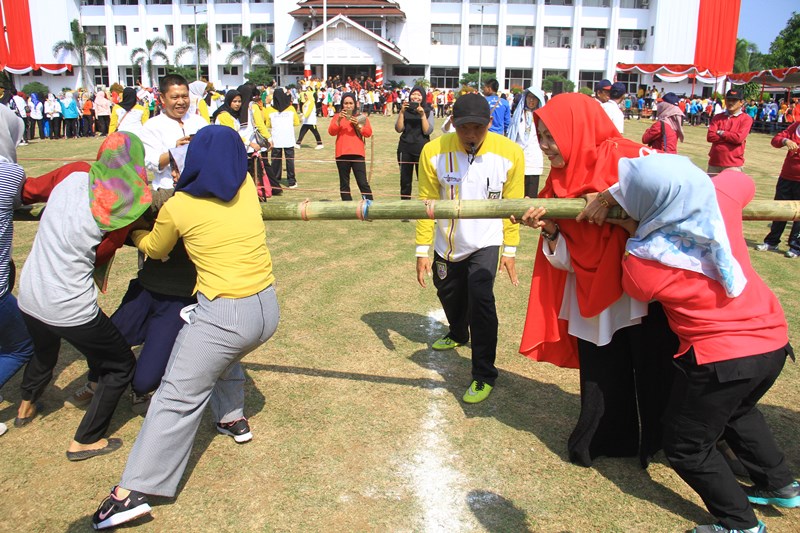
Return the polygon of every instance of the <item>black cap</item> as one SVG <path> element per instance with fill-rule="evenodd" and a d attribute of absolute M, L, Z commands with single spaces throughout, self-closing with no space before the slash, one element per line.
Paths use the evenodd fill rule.
<path fill-rule="evenodd" d="M 725 99 L 728 100 L 743 100 L 743 95 L 741 90 L 737 89 L 730 89 L 730 90 L 726 92 Z"/>
<path fill-rule="evenodd" d="M 616 99 L 622 96 L 627 93 L 627 88 L 625 84 L 621 82 L 616 82 L 611 85 L 610 96 L 612 99 Z"/>
<path fill-rule="evenodd" d="M 453 106 L 452 118 L 453 116 L 452 125 L 459 126 L 469 123 L 474 123 L 482 125 L 488 124 L 490 120 L 490 110 L 488 102 L 483 96 L 477 93 L 467 93 L 457 98 Z"/>
<path fill-rule="evenodd" d="M 671 92 L 665 94 L 662 98 L 662 100 L 669 103 L 674 105 L 678 105 L 680 99 L 679 98 L 675 93 Z"/>
<path fill-rule="evenodd" d="M 600 90 L 611 90 L 612 84 L 611 80 L 604 79 L 600 81 L 595 85 L 595 91 Z"/>

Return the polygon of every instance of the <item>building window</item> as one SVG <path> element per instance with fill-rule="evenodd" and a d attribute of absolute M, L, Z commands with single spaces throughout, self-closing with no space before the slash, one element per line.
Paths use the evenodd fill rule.
<path fill-rule="evenodd" d="M 187 5 L 205 5 L 207 2 L 207 0 L 180 0 L 182 4 Z"/>
<path fill-rule="evenodd" d="M 618 37 L 618 49 L 625 50 L 644 50 L 647 30 L 619 30 Z"/>
<path fill-rule="evenodd" d="M 610 0 L 583 0 L 583 7 L 610 7 Z"/>
<path fill-rule="evenodd" d="M 173 0 L 146 0 L 146 4 L 149 5 L 171 5 L 173 4 Z"/>
<path fill-rule="evenodd" d="M 132 87 L 136 85 L 135 75 L 138 70 L 133 67 L 124 67 L 123 70 L 123 79 L 126 87 Z"/>
<path fill-rule="evenodd" d="M 127 35 L 125 26 L 114 26 L 115 36 L 115 41 L 117 45 L 126 46 L 127 44 Z"/>
<path fill-rule="evenodd" d="M 469 44 L 476 46 L 497 46 L 498 36 L 498 27 L 493 25 L 469 25 Z"/>
<path fill-rule="evenodd" d="M 223 66 L 223 75 L 229 75 L 238 76 L 239 74 L 239 66 L 237 65 L 233 65 L 229 66 Z"/>
<path fill-rule="evenodd" d="M 274 44 L 274 24 L 251 24 L 251 35 L 257 31 L 263 32 L 263 35 L 257 35 L 253 42 L 265 44 Z"/>
<path fill-rule="evenodd" d="M 138 0 L 113 0 L 112 5 L 119 5 L 134 6 L 138 5 Z"/>
<path fill-rule="evenodd" d="M 583 87 L 587 87 L 593 91 L 596 83 L 605 78 L 605 73 L 602 71 L 579 71 L 579 88 Z"/>
<path fill-rule="evenodd" d="M 238 24 L 222 24 L 219 26 L 220 36 L 220 42 L 225 43 L 233 43 L 235 39 L 242 35 L 242 26 Z"/>
<path fill-rule="evenodd" d="M 392 72 L 394 76 L 423 77 L 425 74 L 425 66 L 419 65 L 412 65 L 394 64 L 392 67 Z"/>
<path fill-rule="evenodd" d="M 432 44 L 453 45 L 461 45 L 461 29 L 460 25 L 454 25 L 432 24 L 431 27 L 431 40 Z"/>
<path fill-rule="evenodd" d="M 507 29 L 506 42 L 506 46 L 523 47 L 532 47 L 534 44 L 534 37 L 535 29 L 534 27 L 512 26 L 508 26 Z"/>
<path fill-rule="evenodd" d="M 274 0 L 250 0 L 250 3 L 273 3 Z"/>
<path fill-rule="evenodd" d="M 87 36 L 89 43 L 94 44 L 106 45 L 106 30 L 105 26 L 84 26 L 83 28 L 84 32 Z"/>
<path fill-rule="evenodd" d="M 526 88 L 532 86 L 532 69 L 506 69 L 505 82 L 505 86 L 506 90 L 510 90 L 513 87 L 517 87 Z"/>
<path fill-rule="evenodd" d="M 572 6 L 573 4 L 573 0 L 545 0 L 545 5 L 564 6 Z"/>
<path fill-rule="evenodd" d="M 598 48 L 604 49 L 606 45 L 607 29 L 599 29 L 585 28 L 581 30 L 581 48 L 593 49 Z"/>
<path fill-rule="evenodd" d="M 531 5 L 536 4 L 536 0 L 507 0 L 508 5 L 509 4 L 526 4 Z"/>
<path fill-rule="evenodd" d="M 649 9 L 650 0 L 620 0 L 620 8 L 641 9 Z"/>
<path fill-rule="evenodd" d="M 439 88 L 457 88 L 459 84 L 460 75 L 458 67 L 431 67 L 430 72 L 430 78 L 431 86 Z"/>
<path fill-rule="evenodd" d="M 571 29 L 562 27 L 546 27 L 544 30 L 544 47 L 551 47 L 560 48 L 558 47 L 569 48 L 571 45 Z"/>
<path fill-rule="evenodd" d="M 552 69 L 544 69 L 542 73 L 542 79 L 552 76 L 557 76 L 565 78 L 569 77 L 568 76 L 568 70 Z"/>
<path fill-rule="evenodd" d="M 170 46 L 174 45 L 174 27 L 172 24 L 168 24 L 164 26 L 165 29 L 164 34 L 165 32 L 165 41 L 166 39 L 168 45 Z"/>
<path fill-rule="evenodd" d="M 108 67 L 94 67 L 93 78 L 95 86 L 100 85 L 107 87 L 110 86 L 110 79 Z"/>
<path fill-rule="evenodd" d="M 105 0 L 81 0 L 80 6 L 103 6 L 105 2 L 103 1 Z"/>
<path fill-rule="evenodd" d="M 167 75 L 167 68 L 163 66 L 157 66 L 156 69 L 156 79 L 159 80 Z"/>
<path fill-rule="evenodd" d="M 383 25 L 381 20 L 362 20 L 364 21 L 359 21 L 359 25 L 360 24 L 373 33 L 379 36 L 383 37 Z"/>
<path fill-rule="evenodd" d="M 243 0 L 215 0 L 215 4 L 241 4 Z"/>
<path fill-rule="evenodd" d="M 616 81 L 626 84 L 626 92 L 633 95 L 637 94 L 640 78 L 640 74 L 626 73 L 618 73 L 616 76 Z"/>

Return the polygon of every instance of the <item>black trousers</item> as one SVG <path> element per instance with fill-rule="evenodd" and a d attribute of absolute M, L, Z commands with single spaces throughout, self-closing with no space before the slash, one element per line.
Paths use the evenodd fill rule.
<path fill-rule="evenodd" d="M 284 157 L 286 161 L 286 167 L 287 181 L 290 186 L 296 184 L 295 169 L 295 156 L 294 147 L 288 148 L 273 148 L 271 153 L 272 165 L 272 174 L 276 182 L 280 182 L 282 175 L 282 161 Z"/>
<path fill-rule="evenodd" d="M 110 125 L 110 115 L 98 115 L 96 118 L 97 132 L 103 135 L 107 135 Z"/>
<path fill-rule="evenodd" d="M 65 138 L 75 138 L 78 134 L 77 128 L 79 119 L 75 118 L 63 118 L 65 134 Z"/>
<path fill-rule="evenodd" d="M 411 199 L 413 178 L 415 170 L 417 173 L 418 178 L 418 170 L 419 154 L 413 154 L 406 152 L 398 151 L 397 152 L 397 158 L 400 169 L 400 195 L 403 200 Z"/>
<path fill-rule="evenodd" d="M 90 367 L 99 374 L 98 386 L 74 437 L 80 444 L 92 444 L 105 436 L 118 402 L 134 375 L 135 359 L 129 345 L 108 317 L 101 311 L 94 319 L 83 325 L 71 327 L 52 326 L 24 313 L 23 317 L 34 344 L 34 355 L 25 369 L 21 383 L 22 399 L 34 402 L 39 399 L 52 378 L 57 361 L 62 337 L 86 357 Z"/>
<path fill-rule="evenodd" d="M 300 128 L 298 139 L 296 144 L 301 144 L 302 141 L 306 133 L 310 131 L 313 135 L 318 145 L 322 144 L 322 141 L 316 125 L 304 124 Z"/>
<path fill-rule="evenodd" d="M 568 441 L 569 461 L 587 467 L 599 456 L 616 457 L 634 457 L 638 453 L 641 465 L 646 468 L 650 457 L 660 450 L 663 438 L 661 418 L 666 408 L 672 381 L 672 359 L 678 348 L 678 339 L 670 329 L 662 305 L 652 302 L 641 324 L 627 327 L 615 332 L 609 344 L 600 346 L 578 338 L 578 350 L 580 369 L 581 413 Z"/>
<path fill-rule="evenodd" d="M 347 201 L 353 200 L 350 191 L 350 173 L 351 169 L 363 198 L 369 200 L 373 199 L 371 188 L 367 180 L 366 166 L 364 156 L 356 155 L 341 155 L 336 160 L 340 183 L 340 195 L 342 200 Z"/>
<path fill-rule="evenodd" d="M 528 198 L 537 198 L 538 196 L 539 185 L 540 175 L 524 175 L 524 196 Z"/>
<path fill-rule="evenodd" d="M 498 330 L 498 323 L 493 286 L 499 263 L 499 246 L 491 246 L 478 250 L 463 260 L 456 262 L 447 261 L 434 253 L 433 279 L 437 294 L 449 323 L 449 337 L 458 343 L 467 343 L 471 337 L 472 358 L 472 378 L 493 386 L 499 373 L 495 366 Z"/>
<path fill-rule="evenodd" d="M 674 361 L 676 372 L 669 403 L 664 419 L 664 448 L 668 460 L 679 476 L 699 494 L 708 509 L 723 526 L 729 529 L 746 529 L 756 526 L 757 519 L 748 500 L 723 456 L 716 448 L 716 442 L 722 438 L 728 443 L 757 486 L 773 490 L 788 486 L 794 479 L 756 403 L 770 388 L 782 370 L 787 354 L 792 353 L 789 345 L 784 348 L 763 354 L 698 366 L 693 349 Z"/>
<path fill-rule="evenodd" d="M 60 139 L 62 135 L 62 119 L 60 115 L 51 119 L 51 126 L 50 135 L 51 139 Z"/>
<path fill-rule="evenodd" d="M 774 200 L 800 200 L 800 181 L 789 180 L 779 177 L 776 186 Z M 764 238 L 764 242 L 775 247 L 779 244 L 787 223 L 786 221 L 773 221 L 768 235 Z M 793 221 L 788 241 L 790 249 L 796 253 L 800 253 L 800 221 Z"/>

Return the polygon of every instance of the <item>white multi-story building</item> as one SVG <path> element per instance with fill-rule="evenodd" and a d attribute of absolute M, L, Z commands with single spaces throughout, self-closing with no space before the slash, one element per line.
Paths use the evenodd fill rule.
<path fill-rule="evenodd" d="M 164 53 L 169 62 L 194 66 L 196 61 L 191 33 L 206 24 L 210 52 L 200 54 L 200 73 L 219 87 L 239 85 L 250 66 L 243 60 L 227 62 L 237 37 L 263 29 L 264 43 L 274 58 L 275 72 L 280 84 L 289 84 L 306 75 L 374 76 L 379 67 L 385 80 L 410 82 L 426 77 L 434 87 L 456 88 L 463 72 L 494 71 L 502 87 L 538 85 L 546 75 L 559 74 L 575 82 L 577 87 L 588 86 L 603 78 L 627 82 L 631 91 L 641 84 L 664 86 L 665 82 L 647 75 L 615 73 L 617 63 L 693 64 L 697 57 L 696 45 L 699 25 L 711 26 L 701 17 L 701 3 L 721 4 L 721 0 L 213 0 L 28 0 L 35 61 L 26 68 L 26 61 L 14 61 L 19 54 L 8 30 L 8 59 L 3 65 L 20 87 L 34 78 L 54 89 L 119 82 L 129 86 L 141 79 L 147 86 L 155 83 L 131 61 L 132 51 L 159 37 L 168 42 Z M 101 64 L 92 59 L 87 60 L 89 83 L 80 80 L 77 56 L 65 51 L 53 56 L 53 45 L 59 40 L 71 40 L 70 21 L 76 18 L 90 38 L 106 47 L 108 57 Z M 166 72 L 166 62 L 154 56 L 154 73 L 157 78 Z M 670 86 L 681 92 L 691 85 L 690 80 Z M 734 4 L 738 15 L 739 0 L 723 0 L 728 11 Z M 74 65 L 73 70 L 54 75 L 64 63 Z"/>

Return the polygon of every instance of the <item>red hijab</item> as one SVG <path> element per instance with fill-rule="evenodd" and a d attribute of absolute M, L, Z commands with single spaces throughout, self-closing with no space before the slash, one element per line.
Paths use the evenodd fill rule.
<path fill-rule="evenodd" d="M 540 198 L 575 198 L 591 192 L 602 191 L 618 181 L 618 162 L 620 158 L 638 157 L 643 146 L 622 137 L 599 103 L 581 93 L 564 93 L 556 96 L 534 113 L 536 122 L 542 121 L 550 131 L 566 163 L 564 168 L 551 168 Z M 559 219 L 558 223 L 569 250 L 572 266 L 575 273 L 580 313 L 586 317 L 596 316 L 622 296 L 621 266 L 627 234 L 622 228 L 608 224 L 599 227 L 585 222 L 579 223 L 572 219 Z M 540 236 L 534 267 L 525 325 L 519 352 L 535 360 L 549 362 L 563 367 L 578 368 L 577 341 L 568 334 L 567 321 L 557 319 L 563 299 L 567 273 L 552 267 L 543 254 Z"/>

